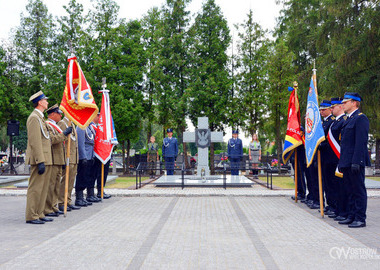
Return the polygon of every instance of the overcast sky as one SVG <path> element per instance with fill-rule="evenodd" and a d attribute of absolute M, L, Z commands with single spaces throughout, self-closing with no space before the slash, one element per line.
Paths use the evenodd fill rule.
<path fill-rule="evenodd" d="M 216 4 L 220 6 L 224 16 L 227 18 L 231 31 L 233 30 L 233 25 L 241 22 L 246 19 L 246 15 L 251 7 L 254 14 L 254 20 L 259 23 L 263 28 L 273 30 L 281 7 L 275 4 L 275 0 L 215 0 Z M 8 39 L 9 33 L 12 28 L 17 27 L 20 23 L 20 15 L 22 11 L 26 16 L 26 11 L 25 7 L 29 0 L 0 0 L 0 8 L 1 12 L 0 21 L 0 39 Z M 134 19 L 140 19 L 150 8 L 155 6 L 160 7 L 167 1 L 163 0 L 139 0 L 135 1 L 127 0 L 115 0 L 120 7 L 119 18 Z M 43 0 L 49 11 L 54 16 L 66 15 L 62 5 L 67 5 L 70 0 Z M 193 15 L 201 10 L 202 3 L 206 0 L 194 0 L 189 4 L 189 9 Z M 92 7 L 94 1 L 88 0 L 79 0 L 76 1 L 83 4 L 86 12 Z"/>

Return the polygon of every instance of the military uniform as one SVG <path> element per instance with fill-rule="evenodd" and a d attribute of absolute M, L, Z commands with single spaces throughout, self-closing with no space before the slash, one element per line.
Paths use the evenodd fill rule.
<path fill-rule="evenodd" d="M 61 128 L 57 125 L 55 121 L 49 118 L 47 124 L 52 145 L 52 171 L 49 186 L 47 198 L 44 213 L 48 216 L 58 216 L 54 213 L 59 213 L 60 211 L 58 207 L 58 200 L 60 185 L 62 174 L 62 167 L 65 163 L 64 143 L 63 143 L 66 138 Z M 58 109 L 58 105 L 54 105 L 57 107 L 48 108 L 48 114 L 54 110 L 55 108 Z"/>
<path fill-rule="evenodd" d="M 340 150 L 336 147 L 340 146 L 341 141 L 340 136 L 341 138 L 341 130 L 344 123 L 347 119 L 347 115 L 346 117 L 343 112 L 341 115 L 336 115 L 335 121 L 330 127 L 328 133 L 328 141 L 332 149 L 335 149 L 334 153 L 328 158 L 335 164 L 334 178 L 335 184 L 337 182 L 335 196 L 336 194 L 336 204 L 335 215 L 329 215 L 329 217 L 342 217 L 347 218 L 348 212 L 347 207 L 348 203 L 348 199 L 343 183 L 343 179 L 336 176 L 335 174 L 336 168 L 339 162 Z M 331 98 L 332 106 L 341 104 L 341 98 Z"/>
<path fill-rule="evenodd" d="M 78 147 L 77 134 L 75 126 L 72 122 L 71 125 L 73 130 L 69 137 L 71 141 L 70 142 L 70 151 L 69 164 L 69 168 L 65 168 L 62 172 L 62 180 L 60 184 L 60 188 L 58 202 L 60 210 L 62 211 L 64 206 L 65 192 L 65 175 L 66 169 L 69 169 L 69 173 L 68 192 L 67 196 L 68 202 L 68 211 L 80 209 L 80 207 L 73 205 L 71 197 L 74 186 L 76 176 L 77 172 L 78 160 L 79 162 Z M 58 126 L 63 130 L 69 127 L 69 119 L 65 117 L 59 122 L 58 121 Z M 65 156 L 67 159 L 66 146 L 65 148 Z"/>
<path fill-rule="evenodd" d="M 243 147 L 242 140 L 238 138 L 230 138 L 228 142 L 228 159 L 230 160 L 231 168 L 231 175 L 239 175 L 239 169 L 241 160 L 243 156 Z M 234 130 L 232 134 L 238 134 L 238 130 Z"/>
<path fill-rule="evenodd" d="M 83 206 L 92 205 L 92 203 L 85 200 L 83 196 L 83 190 L 87 188 L 91 184 L 88 182 L 92 182 L 93 174 L 92 169 L 94 161 L 94 146 L 95 132 L 91 124 L 85 129 L 87 130 L 83 130 L 77 126 L 78 146 L 79 161 L 75 189 L 76 193 L 76 197 L 75 206 Z"/>
<path fill-rule="evenodd" d="M 338 193 L 337 183 L 335 175 L 335 171 L 337 166 L 337 159 L 331 147 L 326 139 L 320 144 L 320 145 L 322 172 L 323 189 L 325 194 L 327 206 L 326 208 L 329 210 L 326 214 L 331 214 L 336 210 L 337 198 L 337 191 Z M 331 114 L 322 120 L 322 125 L 324 132 L 326 138 L 330 127 L 335 121 L 335 117 Z M 324 109 L 331 108 L 331 100 L 324 100 L 320 105 L 320 109 Z"/>
<path fill-rule="evenodd" d="M 167 175 L 173 175 L 174 171 L 174 165 L 176 158 L 178 154 L 178 143 L 176 138 L 172 137 L 167 137 L 163 139 L 162 151 L 162 155 L 165 160 L 165 167 L 167 171 Z M 173 132 L 172 128 L 167 130 L 168 133 Z"/>
<path fill-rule="evenodd" d="M 49 182 L 51 175 L 52 160 L 51 143 L 47 125 L 44 118 L 43 112 L 36 108 L 30 115 L 27 120 L 27 126 L 28 140 L 26 154 L 26 164 L 31 165 L 31 174 L 29 180 L 28 188 L 27 192 L 26 211 L 25 215 L 27 223 L 42 224 L 46 221 L 52 221 L 52 219 L 45 218 L 44 212 Z M 38 106 L 40 100 L 47 99 L 45 95 L 40 91 L 28 99 Z"/>
<path fill-rule="evenodd" d="M 152 142 L 148 143 L 148 160 L 147 158 L 148 165 L 150 169 L 149 173 L 150 175 L 154 175 L 155 171 L 155 166 L 158 159 L 157 157 L 158 155 L 158 144 L 156 143 L 150 143 Z"/>
<path fill-rule="evenodd" d="M 365 184 L 365 166 L 370 166 L 370 161 L 367 147 L 369 127 L 369 121 L 367 117 L 357 109 L 349 114 L 347 119 L 342 126 L 341 137 L 341 153 L 339 163 L 339 167 L 343 174 L 343 179 L 348 195 L 348 216 L 346 220 L 338 222 L 341 224 L 348 224 L 352 223 L 353 227 L 361 227 L 365 226 L 367 202 L 367 194 Z M 350 100 L 361 101 L 361 97 L 355 93 L 346 93 L 344 97 L 343 103 Z"/>

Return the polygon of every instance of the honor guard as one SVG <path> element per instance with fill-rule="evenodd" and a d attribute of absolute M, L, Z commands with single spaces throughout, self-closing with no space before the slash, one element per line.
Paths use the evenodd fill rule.
<path fill-rule="evenodd" d="M 322 119 L 322 125 L 324 132 L 326 138 L 320 145 L 322 172 L 323 190 L 325 194 L 326 200 L 326 215 L 331 215 L 335 213 L 337 200 L 337 184 L 335 176 L 335 172 L 337 165 L 337 160 L 332 157 L 334 157 L 334 153 L 328 142 L 327 137 L 328 132 L 330 127 L 335 120 L 335 118 L 332 113 L 331 102 L 330 100 L 324 100 L 320 105 L 319 109 Z"/>
<path fill-rule="evenodd" d="M 243 149 L 242 140 L 238 138 L 239 131 L 237 130 L 233 130 L 232 133 L 232 137 L 228 142 L 228 157 L 230 161 L 231 167 L 231 175 L 239 175 L 239 167 L 241 160 L 243 156 Z"/>
<path fill-rule="evenodd" d="M 335 188 L 336 200 L 336 208 L 333 214 L 328 214 L 329 218 L 333 218 L 337 221 L 341 221 L 347 218 L 348 214 L 347 208 L 348 200 L 347 194 L 344 188 L 342 177 L 337 168 L 339 161 L 340 156 L 341 130 L 343 125 L 347 118 L 344 113 L 342 102 L 343 98 L 331 98 L 332 113 L 335 117 L 335 121 L 330 126 L 327 137 L 328 142 L 333 151 L 333 155 L 328 159 L 331 159 L 331 162 L 335 163 L 334 183 L 338 183 Z"/>
<path fill-rule="evenodd" d="M 101 202 L 101 198 L 99 198 L 95 195 L 94 188 L 96 180 L 100 171 L 101 174 L 101 162 L 96 157 L 93 152 L 93 155 L 92 162 L 87 165 L 91 166 L 90 170 L 91 174 L 91 175 L 87 180 L 87 194 L 86 201 L 93 203 Z M 99 121 L 99 117 L 100 113 L 98 113 L 96 117 L 94 119 L 89 126 L 90 129 L 93 135 L 94 140 L 92 145 L 92 149 L 94 149 L 94 145 L 97 128 L 97 125 Z"/>
<path fill-rule="evenodd" d="M 163 139 L 162 151 L 162 155 L 165 160 L 165 167 L 167 171 L 167 175 L 173 175 L 174 171 L 174 164 L 178 154 L 178 144 L 177 139 L 172 137 L 173 135 L 173 129 L 169 128 L 167 130 L 167 137 Z"/>
<path fill-rule="evenodd" d="M 84 130 L 78 127 L 77 126 L 78 145 L 78 149 L 79 159 L 78 168 L 75 187 L 76 195 L 75 205 L 78 206 L 85 207 L 93 204 L 87 200 L 83 197 L 83 191 L 90 185 L 89 182 L 92 182 L 93 174 L 92 170 L 94 161 L 94 147 L 95 131 L 91 124 Z"/>
<path fill-rule="evenodd" d="M 339 163 L 339 167 L 343 175 L 343 180 L 344 184 L 347 188 L 349 201 L 348 204 L 348 216 L 345 220 L 339 221 L 339 224 L 349 224 L 348 226 L 352 228 L 365 227 L 366 223 L 367 194 L 365 184 L 365 166 L 370 166 L 370 160 L 367 145 L 368 141 L 369 121 L 365 115 L 359 111 L 360 104 L 363 100 L 359 94 L 350 92 L 346 92 L 342 101 L 347 118 L 343 125 L 341 133 L 341 153 Z"/>
<path fill-rule="evenodd" d="M 62 167 L 65 163 L 64 145 L 63 143 L 66 138 L 72 131 L 72 127 L 68 127 L 63 131 L 57 124 L 61 119 L 61 115 L 62 111 L 59 109 L 57 103 L 47 110 L 48 118 L 47 122 L 48 124 L 48 130 L 52 145 L 52 169 L 48 192 L 46 202 L 44 213 L 45 215 L 50 217 L 54 216 L 56 217 L 64 213 L 58 209 L 58 200 L 60 185 L 62 174 Z"/>
<path fill-rule="evenodd" d="M 48 103 L 47 98 L 41 90 L 30 97 L 29 101 L 33 102 L 34 109 L 27 120 L 27 128 L 28 140 L 26 154 L 26 164 L 31 165 L 31 173 L 28 185 L 26 207 L 26 223 L 37 224 L 43 224 L 54 220 L 51 218 L 45 217 L 44 212 L 50 178 L 51 174 L 52 160 L 51 143 L 47 125 L 45 121 L 43 112 L 48 108 Z"/>
<path fill-rule="evenodd" d="M 93 172 L 94 174 L 93 185 L 94 185 L 96 181 L 97 190 L 97 195 L 95 199 L 96 199 L 101 202 L 101 185 L 102 163 L 95 155 L 94 159 Z M 108 162 L 104 165 L 103 186 L 104 187 L 106 183 L 107 178 L 110 165 L 110 160 L 108 160 Z M 98 128 L 100 113 L 98 113 L 97 117 L 94 118 L 92 127 L 93 127 L 95 131 L 95 135 L 98 130 Z M 111 198 L 111 195 L 107 194 L 103 191 L 103 199 L 107 199 Z M 93 198 L 89 200 L 92 201 L 96 202 Z M 90 193 L 95 193 L 91 191 L 90 191 Z"/>
<path fill-rule="evenodd" d="M 75 126 L 72 122 L 70 126 L 73 130 L 69 137 L 70 141 L 70 151 L 69 164 L 69 168 L 64 167 L 62 174 L 63 176 L 60 184 L 60 188 L 58 202 L 60 211 L 64 211 L 65 187 L 65 173 L 68 168 L 69 171 L 68 187 L 67 200 L 68 204 L 67 205 L 67 211 L 75 210 L 79 210 L 80 208 L 79 206 L 75 206 L 72 201 L 71 197 L 77 172 L 78 160 L 79 162 L 78 147 L 77 134 Z M 66 116 L 60 121 L 58 122 L 58 126 L 63 130 L 68 129 L 70 120 Z M 65 147 L 65 157 L 67 160 L 67 147 Z"/>
<path fill-rule="evenodd" d="M 148 166 L 150 169 L 149 175 L 150 174 L 153 178 L 155 171 L 154 171 L 156 163 L 159 159 L 158 149 L 158 145 L 155 141 L 155 137 L 153 136 L 150 137 L 150 141 L 148 144 L 148 149 L 147 156 Z"/>

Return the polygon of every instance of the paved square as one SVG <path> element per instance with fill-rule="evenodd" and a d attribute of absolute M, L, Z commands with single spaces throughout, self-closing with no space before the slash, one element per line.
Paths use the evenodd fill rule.
<path fill-rule="evenodd" d="M 166 269 L 369 269 L 380 269 L 380 254 L 375 258 L 359 259 L 351 256 L 346 259 L 341 251 L 370 251 L 374 249 L 380 250 L 380 226 L 375 221 L 379 216 L 372 217 L 372 211 L 376 212 L 380 203 L 380 199 L 371 199 L 369 203 L 368 227 L 354 230 L 338 226 L 330 219 L 321 219 L 316 211 L 311 211 L 301 204 L 295 204 L 289 197 L 256 197 L 230 196 L 214 197 L 136 197 L 114 198 L 74 212 L 69 212 L 67 218 L 59 217 L 54 222 L 43 225 L 31 225 L 24 222 L 23 212 L 25 205 L 25 197 L 0 196 L 0 202 L 2 206 L 0 228 L 2 239 L 0 254 L 0 269 Z"/>

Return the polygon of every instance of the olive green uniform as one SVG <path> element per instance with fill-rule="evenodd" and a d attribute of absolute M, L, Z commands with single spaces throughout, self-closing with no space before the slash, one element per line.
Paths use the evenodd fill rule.
<path fill-rule="evenodd" d="M 77 172 L 78 156 L 78 146 L 76 129 L 73 123 L 71 125 L 73 129 L 71 134 L 69 135 L 70 139 L 70 149 L 69 172 L 68 195 L 68 205 L 71 205 L 72 201 L 71 196 Z M 65 170 L 63 170 L 62 175 L 62 179 L 60 187 L 58 202 L 59 206 L 64 206 L 65 188 Z M 63 130 L 69 127 L 68 125 L 69 121 L 65 116 L 59 123 L 58 121 L 58 126 Z M 65 157 L 67 157 L 66 152 L 67 150 L 65 145 Z"/>
<path fill-rule="evenodd" d="M 149 172 L 150 175 L 154 175 L 155 171 L 156 161 L 157 163 L 158 157 L 157 159 L 158 151 L 158 144 L 156 143 L 148 143 L 148 168 L 150 169 Z"/>
<path fill-rule="evenodd" d="M 26 154 L 26 164 L 31 165 L 31 175 L 30 175 L 27 193 L 26 210 L 25 217 L 26 215 L 26 221 L 30 221 L 45 217 L 44 212 L 50 178 L 51 174 L 52 161 L 51 142 L 47 125 L 43 117 L 43 113 L 36 109 L 30 114 L 27 120 L 27 126 L 28 140 Z M 42 174 L 38 174 L 38 164 L 43 162 L 45 166 L 45 172 Z"/>
<path fill-rule="evenodd" d="M 57 204 L 58 204 L 58 198 L 60 189 L 60 185 L 62 174 L 62 167 L 65 163 L 64 143 L 63 143 L 66 138 L 66 136 L 62 133 L 62 129 L 59 133 L 55 128 L 48 124 L 48 128 L 52 144 L 52 170 L 47 197 L 44 213 L 46 215 L 50 213 L 57 212 L 59 211 Z"/>

